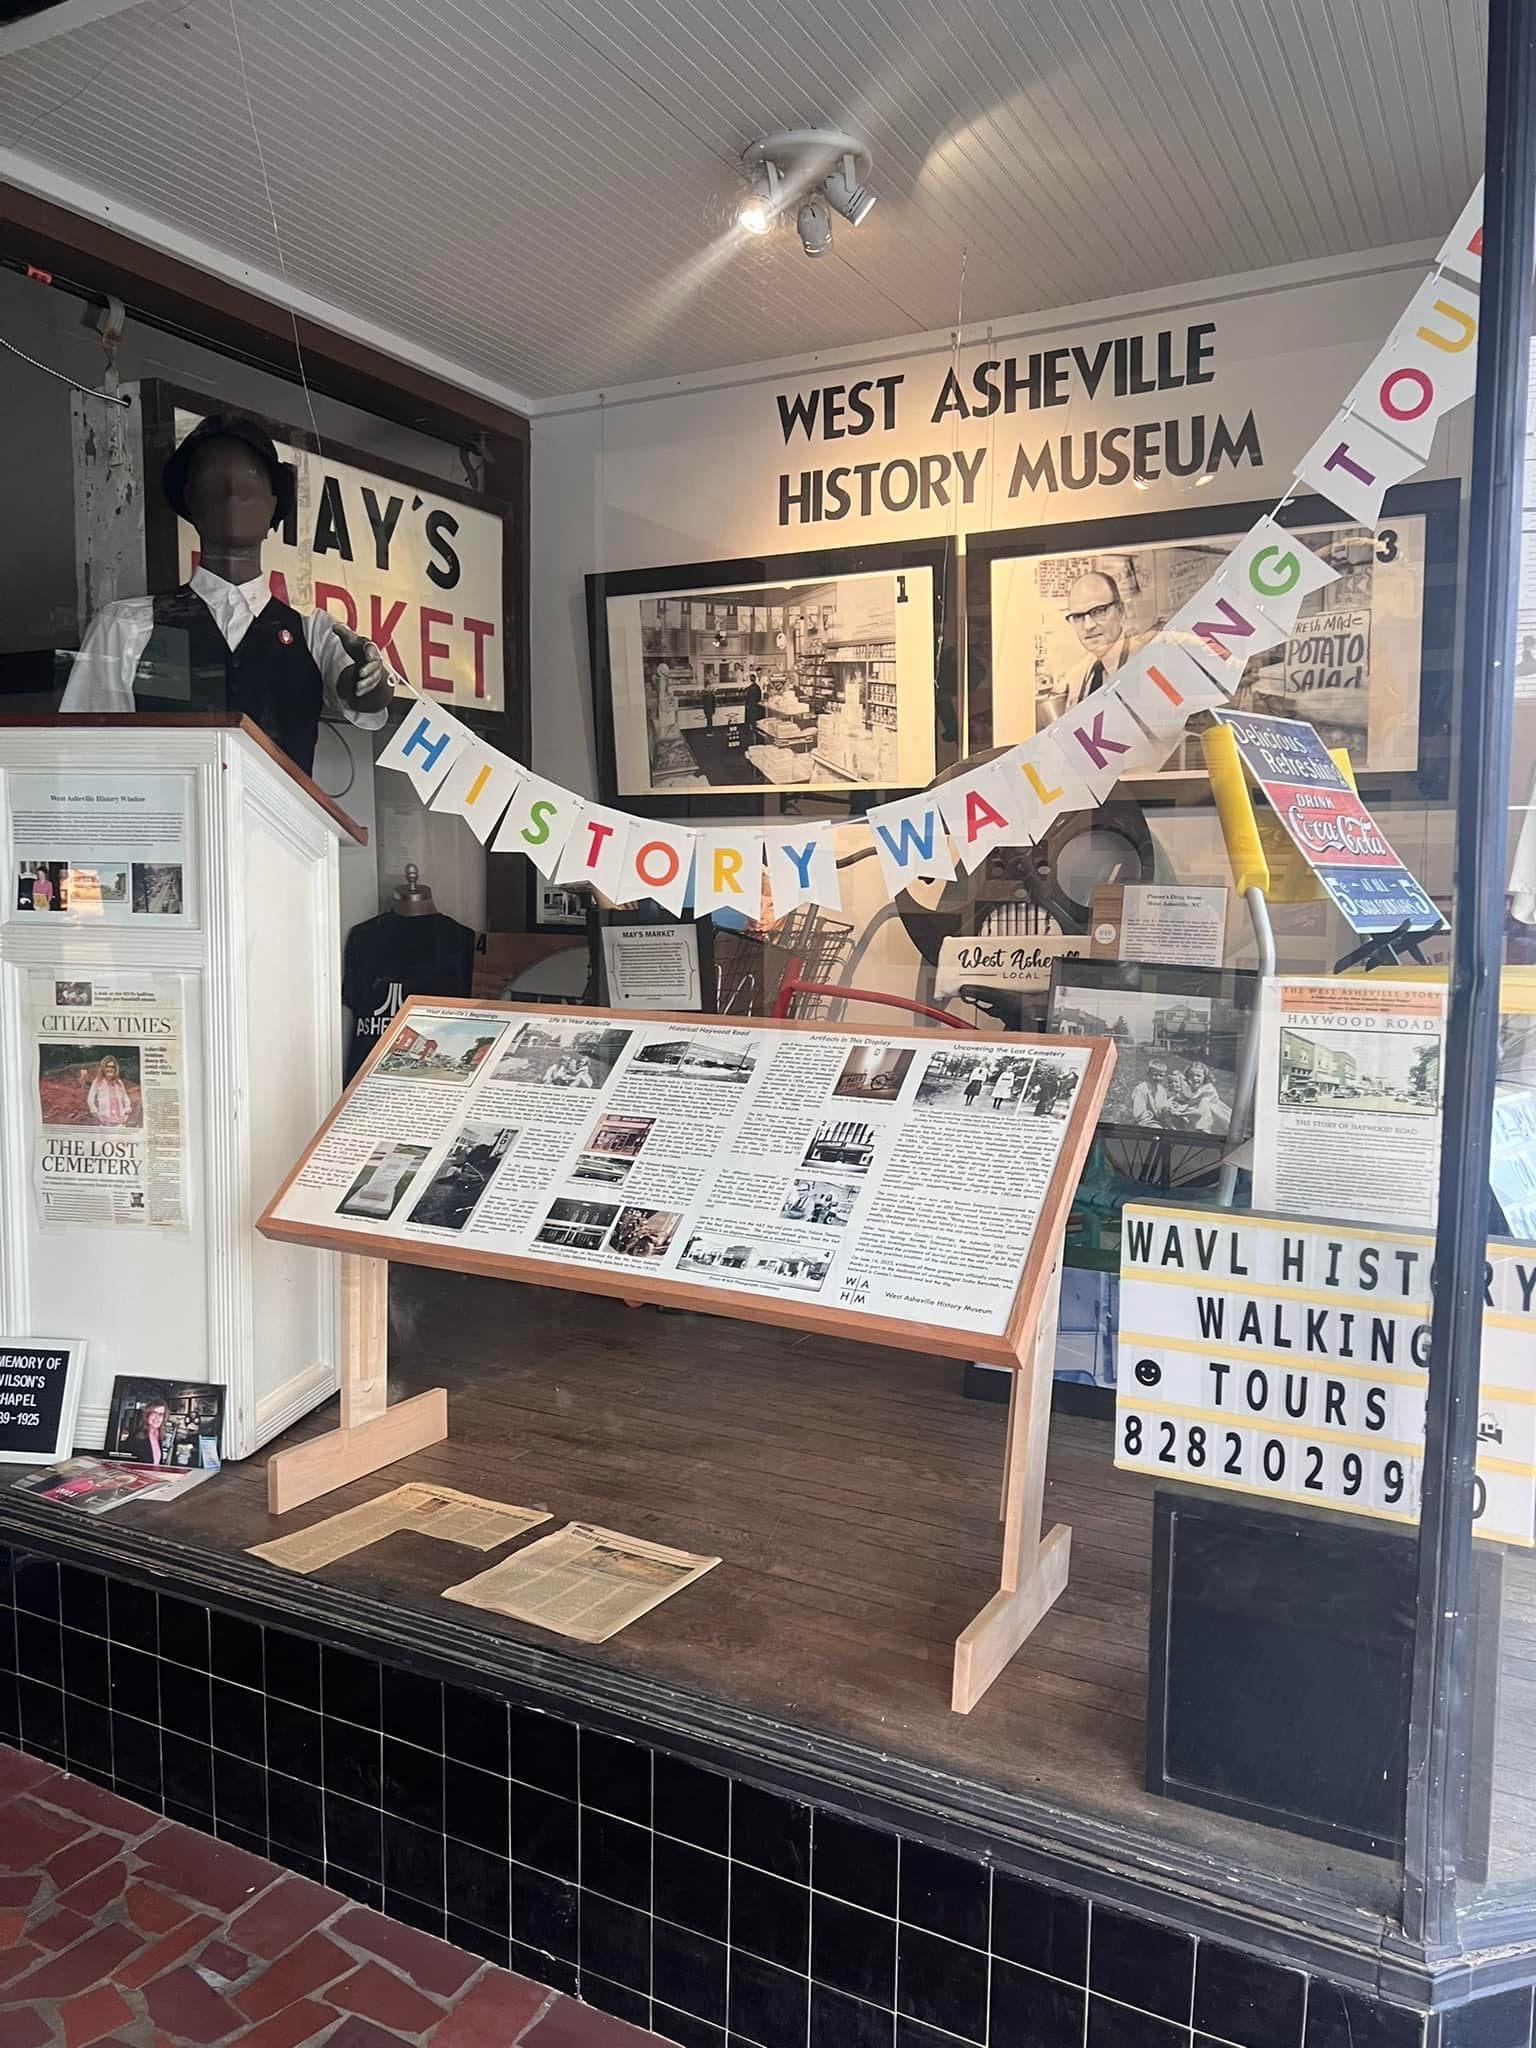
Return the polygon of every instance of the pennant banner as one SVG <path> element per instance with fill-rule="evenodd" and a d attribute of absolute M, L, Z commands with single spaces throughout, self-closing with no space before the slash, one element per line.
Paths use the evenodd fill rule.
<path fill-rule="evenodd" d="M 696 917 L 724 908 L 735 910 L 754 921 L 760 916 L 764 834 L 760 828 L 712 828 L 698 831 L 695 864 L 694 901 Z"/>
<path fill-rule="evenodd" d="M 464 817 L 483 845 L 503 815 L 524 773 L 516 763 L 482 742 L 476 741 L 460 751 L 454 764 L 433 795 L 428 808 Z"/>
<path fill-rule="evenodd" d="M 515 851 L 527 856 L 541 875 L 551 879 L 572 828 L 583 807 L 583 800 L 573 793 L 528 771 L 519 784 L 490 851 L 497 852 Z"/>
<path fill-rule="evenodd" d="M 1159 637 L 1130 658 L 1115 685 L 1122 701 L 1153 738 L 1162 741 L 1180 736 L 1194 713 L 1226 702 L 1227 693 L 1223 685 L 1179 643 Z"/>
<path fill-rule="evenodd" d="M 1287 531 L 1273 517 L 1265 515 L 1233 549 L 1217 580 L 1226 587 L 1235 586 L 1288 636 L 1294 628 L 1304 600 L 1337 579 L 1340 572 Z"/>
<path fill-rule="evenodd" d="M 1023 823 L 1021 797 L 997 761 L 940 785 L 934 793 L 957 857 L 967 872 L 974 870 L 995 847 L 1030 843 Z"/>
<path fill-rule="evenodd" d="M 770 832 L 764 836 L 768 879 L 774 917 L 779 918 L 806 904 L 837 910 L 841 909 L 841 893 L 835 854 L 835 826 L 831 820 L 818 822 L 781 834 Z"/>
<path fill-rule="evenodd" d="M 876 849 L 889 892 L 894 898 L 918 878 L 952 880 L 956 869 L 935 792 L 925 792 L 913 797 L 871 808 L 866 817 L 874 835 Z"/>
<path fill-rule="evenodd" d="M 1474 392 L 1479 302 L 1476 293 L 1443 275 L 1429 280 L 1420 288 L 1386 344 L 1346 403 L 1346 411 L 1427 461 L 1437 424 L 1446 412 L 1470 399 Z"/>
<path fill-rule="evenodd" d="M 406 773 L 425 802 L 445 779 L 461 751 L 475 743 L 469 730 L 448 712 L 413 692 L 413 703 L 390 742 L 377 759 L 378 767 Z"/>
<path fill-rule="evenodd" d="M 1115 686 L 1089 698 L 1046 729 L 1045 740 L 1062 758 L 1064 775 L 1076 774 L 1085 784 L 1095 804 L 1104 801 L 1121 777 L 1145 771 L 1155 753 L 1159 766 L 1163 757 L 1129 712 Z"/>
<path fill-rule="evenodd" d="M 1287 640 L 1305 602 L 1341 573 L 1267 514 L 1236 543 L 1211 579 L 1129 659 L 1113 682 L 996 759 L 921 793 L 870 808 L 866 817 L 886 889 L 894 898 L 920 878 L 943 880 L 976 868 L 994 848 L 1040 841 L 1060 817 L 1104 802 L 1119 780 L 1156 771 L 1197 712 L 1221 713 L 1252 659 Z M 547 879 L 590 886 L 616 905 L 650 898 L 680 916 L 692 897 L 695 916 L 726 908 L 757 919 L 766 878 L 774 919 L 806 906 L 842 909 L 833 820 L 779 827 L 672 827 L 596 804 L 533 773 L 470 732 L 458 719 L 396 675 L 394 684 L 413 701 L 376 765 L 405 774 L 431 809 L 461 816 L 492 851 L 524 853 Z M 1425 465 L 1438 421 L 1475 391 L 1484 190 L 1480 182 L 1438 253 L 1437 263 L 1336 415 L 1295 467 L 1295 477 L 1355 521 L 1374 527 L 1386 493 Z M 1406 887 L 1374 875 L 1363 891 L 1380 917 L 1408 902 Z M 1363 909 L 1341 889 L 1334 895 L 1347 917 Z M 1349 806 L 1333 791 L 1343 831 Z"/>
<path fill-rule="evenodd" d="M 1165 630 L 1169 639 L 1184 647 L 1229 694 L 1237 690 L 1250 657 L 1286 640 L 1286 630 L 1264 613 L 1256 601 L 1231 584 L 1225 587 L 1219 574 L 1176 613 Z"/>
<path fill-rule="evenodd" d="M 1375 526 L 1386 492 L 1423 467 L 1423 460 L 1361 419 L 1340 414 L 1298 464 L 1295 475 L 1361 524 Z"/>
<path fill-rule="evenodd" d="M 1478 184 L 1437 255 L 1437 266 L 1448 269 L 1480 286 L 1483 230 L 1484 181 L 1479 179 Z"/>
<path fill-rule="evenodd" d="M 692 877 L 697 835 L 694 831 L 635 819 L 630 822 L 619 901 L 632 902 L 650 898 L 677 917 L 683 914 Z"/>
<path fill-rule="evenodd" d="M 631 826 L 635 821 L 628 814 L 602 806 L 584 802 L 579 816 L 574 821 L 552 879 L 562 885 L 588 885 L 611 902 L 621 901 L 620 890 Z"/>

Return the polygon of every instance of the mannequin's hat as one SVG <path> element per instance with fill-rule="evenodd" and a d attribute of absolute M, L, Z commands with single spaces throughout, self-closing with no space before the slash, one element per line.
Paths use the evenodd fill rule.
<path fill-rule="evenodd" d="M 240 442 L 267 468 L 276 502 L 270 530 L 281 528 L 296 506 L 296 483 L 293 468 L 282 461 L 270 436 L 255 420 L 238 414 L 214 414 L 203 419 L 184 439 L 165 464 L 162 474 L 162 491 L 174 511 L 183 518 L 190 518 L 184 495 L 190 466 L 199 448 L 212 440 L 225 439 Z"/>

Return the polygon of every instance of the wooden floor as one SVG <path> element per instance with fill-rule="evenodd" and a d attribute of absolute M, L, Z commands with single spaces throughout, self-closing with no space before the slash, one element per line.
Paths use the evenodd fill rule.
<path fill-rule="evenodd" d="M 970 1717 L 953 1715 L 948 1702 L 954 1636 L 996 1590 L 1000 1534 L 996 1515 L 1006 1410 L 962 1398 L 955 1364 L 692 1314 L 674 1314 L 506 1283 L 396 1267 L 392 1277 L 392 1396 L 448 1386 L 451 1440 L 279 1520 L 267 1516 L 261 1455 L 171 1507 L 127 1506 L 118 1517 L 221 1551 L 249 1547 L 419 1477 L 722 1557 L 721 1566 L 601 1648 L 571 1651 L 969 1779 L 1140 1826 L 1374 1903 L 1393 1882 L 1389 1864 L 1150 1797 L 1141 1789 L 1152 1502 L 1151 1482 L 1111 1467 L 1109 1422 L 1058 1414 L 1053 1426 L 1045 1518 L 1073 1528 L 1071 1579 L 1061 1600 Z M 402 1534 L 326 1569 L 327 1582 L 421 1610 L 439 1609 L 440 1591 L 482 1567 L 478 1555 L 419 1536 Z M 453 1618 L 558 1648 L 548 1634 L 455 1605 Z M 335 1421 L 333 1405 L 285 1437 L 287 1443 Z"/>

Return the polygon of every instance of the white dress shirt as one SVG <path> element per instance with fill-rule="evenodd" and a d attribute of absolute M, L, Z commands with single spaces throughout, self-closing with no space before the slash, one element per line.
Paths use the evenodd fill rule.
<path fill-rule="evenodd" d="M 62 713 L 132 712 L 135 708 L 134 679 L 153 629 L 153 598 L 147 596 L 113 602 L 103 607 L 90 626 L 73 665 L 60 707 Z M 358 710 L 341 701 L 336 684 L 354 663 L 328 612 L 317 608 L 302 619 L 305 639 L 324 685 L 323 719 L 343 718 L 364 729 L 377 729 L 387 722 L 387 704 L 376 710 Z M 265 575 L 236 586 L 199 565 L 190 578 L 190 589 L 204 602 L 232 652 L 272 597 Z"/>

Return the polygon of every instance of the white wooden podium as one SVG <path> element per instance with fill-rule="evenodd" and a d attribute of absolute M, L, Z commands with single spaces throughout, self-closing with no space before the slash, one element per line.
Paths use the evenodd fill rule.
<path fill-rule="evenodd" d="M 86 1337 L 89 1348 L 76 1437 L 80 1449 L 100 1448 L 115 1374 L 214 1381 L 227 1386 L 223 1455 L 243 1458 L 336 1390 L 339 1347 L 338 1259 L 260 1238 L 253 1222 L 339 1094 L 341 1033 L 338 863 L 341 841 L 366 836 L 247 720 L 94 716 L 0 721 L 0 841 L 8 860 L 0 925 L 0 1334 Z M 177 988 L 183 1012 L 183 1224 L 45 1220 L 37 1187 L 46 1123 L 81 1118 L 83 1060 L 41 1108 L 39 1002 L 87 1005 L 93 976 Z M 165 835 L 181 829 L 184 858 L 170 860 Z M 52 865 L 38 887 L 38 855 L 53 841 Z"/>

